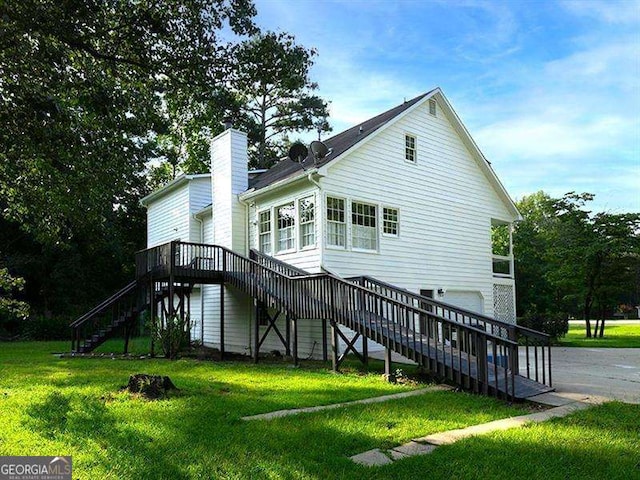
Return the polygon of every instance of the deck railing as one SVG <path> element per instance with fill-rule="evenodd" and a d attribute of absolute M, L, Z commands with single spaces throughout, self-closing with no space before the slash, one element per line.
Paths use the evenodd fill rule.
<path fill-rule="evenodd" d="M 552 382 L 551 365 L 551 340 L 549 335 L 515 324 L 508 323 L 421 295 L 409 291 L 369 276 L 361 276 L 348 279 L 372 290 L 380 292 L 384 296 L 396 299 L 400 302 L 416 306 L 453 321 L 478 328 L 518 343 L 522 347 L 525 364 L 522 369 L 522 374 L 529 378 L 541 383 L 551 386 Z M 503 352 L 498 352 L 498 361 L 502 361 Z"/>
<path fill-rule="evenodd" d="M 294 318 L 323 319 L 333 320 L 399 353 L 469 389 L 514 397 L 518 360 L 518 344 L 511 339 L 477 325 L 447 318 L 435 303 L 430 305 L 381 292 L 371 285 L 361 285 L 327 274 L 302 274 L 300 270 L 273 260 L 247 258 L 223 247 L 183 242 L 173 242 L 139 252 L 137 256 L 137 270 L 140 282 L 149 276 L 182 275 L 197 277 L 205 272 L 221 274 L 224 281 L 241 289 L 257 300 L 286 312 Z"/>

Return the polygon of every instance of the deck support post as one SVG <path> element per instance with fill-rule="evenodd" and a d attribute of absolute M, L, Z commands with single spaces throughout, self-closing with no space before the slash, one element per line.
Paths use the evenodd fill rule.
<path fill-rule="evenodd" d="M 289 321 L 285 321 L 285 355 L 287 356 L 291 356 L 291 324 Z"/>
<path fill-rule="evenodd" d="M 366 369 L 368 369 L 368 340 L 366 335 L 365 334 L 361 334 L 362 350 L 362 361 Z"/>
<path fill-rule="evenodd" d="M 126 323 L 125 328 L 125 337 L 124 348 L 124 352 L 125 356 L 128 352 L 129 346 L 129 341 L 131 330 L 132 325 Z"/>
<path fill-rule="evenodd" d="M 224 360 L 225 352 L 225 334 L 224 330 L 225 316 L 225 288 L 224 283 L 220 283 L 220 323 L 219 327 L 220 353 L 220 360 Z M 200 320 L 203 321 L 203 319 Z"/>
<path fill-rule="evenodd" d="M 254 317 L 253 319 L 254 323 L 253 328 L 254 326 L 253 339 L 254 343 L 253 348 L 253 362 L 257 364 L 258 363 L 260 343 L 259 317 L 259 307 L 260 309 L 259 302 L 255 301 Z"/>
<path fill-rule="evenodd" d="M 190 297 L 193 286 L 193 284 L 189 283 L 188 286 L 188 291 L 186 299 L 186 314 L 188 318 L 188 321 L 186 322 L 187 330 L 189 344 L 190 346 L 192 342 L 191 321 L 191 304 Z"/>
<path fill-rule="evenodd" d="M 299 364 L 298 351 L 298 331 L 297 318 L 292 316 L 290 317 L 287 313 L 287 319 L 291 321 L 292 333 L 292 353 L 294 365 L 296 368 Z"/>
<path fill-rule="evenodd" d="M 385 347 L 385 351 L 384 360 L 385 363 L 384 368 L 384 374 L 387 381 L 393 381 L 392 364 L 392 352 L 390 348 L 389 347 Z"/>
<path fill-rule="evenodd" d="M 327 319 L 323 317 L 322 322 L 322 358 L 324 362 L 328 362 L 328 355 L 327 334 Z"/>
<path fill-rule="evenodd" d="M 166 321 L 166 325 L 168 338 L 173 338 L 173 328 L 175 313 L 174 294 L 175 296 L 175 280 L 173 272 L 174 265 L 176 261 L 176 243 L 171 241 L 170 252 L 170 263 L 168 293 L 168 309 Z M 176 352 L 164 352 L 166 356 L 170 356 Z"/>
<path fill-rule="evenodd" d="M 331 342 L 332 364 L 332 368 L 334 372 L 338 372 L 339 365 L 338 354 L 338 327 L 335 321 L 331 320 L 330 324 L 331 332 Z"/>
<path fill-rule="evenodd" d="M 151 334 L 151 338 L 150 353 L 151 357 L 155 357 L 155 336 L 157 327 L 156 320 L 156 311 L 157 303 L 156 305 L 155 287 L 155 283 L 152 277 L 150 283 L 150 306 Z"/>

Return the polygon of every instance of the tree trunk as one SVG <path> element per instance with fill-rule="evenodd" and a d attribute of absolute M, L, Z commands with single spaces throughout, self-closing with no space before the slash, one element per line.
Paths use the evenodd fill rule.
<path fill-rule="evenodd" d="M 584 311 L 584 316 L 586 328 L 586 337 L 588 338 L 592 338 L 590 317 L 592 300 L 590 295 L 588 295 L 585 300 Z"/>
<path fill-rule="evenodd" d="M 260 123 L 261 121 L 260 130 L 260 143 L 258 147 L 258 168 L 265 168 L 266 137 L 266 109 L 267 111 L 266 102 L 266 97 L 264 94 L 262 98 L 261 110 Z"/>
<path fill-rule="evenodd" d="M 603 338 L 604 335 L 605 321 L 604 315 L 601 320 L 601 322 L 599 334 L 599 338 Z"/>

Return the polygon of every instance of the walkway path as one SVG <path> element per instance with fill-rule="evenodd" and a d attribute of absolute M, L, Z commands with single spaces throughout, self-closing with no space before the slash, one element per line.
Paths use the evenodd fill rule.
<path fill-rule="evenodd" d="M 350 457 L 353 462 L 367 466 L 381 466 L 411 456 L 429 454 L 439 446 L 451 444 L 468 437 L 503 430 L 519 427 L 529 422 L 540 422 L 559 417 L 563 417 L 572 413 L 589 407 L 598 401 L 585 396 L 580 397 L 579 401 L 562 397 L 558 395 L 547 393 L 531 399 L 540 403 L 550 405 L 560 405 L 545 411 L 498 420 L 461 429 L 442 432 L 414 439 L 407 443 L 389 450 L 374 449 Z"/>
<path fill-rule="evenodd" d="M 249 416 L 241 417 L 241 419 L 246 421 L 255 420 L 266 420 L 304 413 L 308 413 L 339 408 L 349 406 L 360 404 L 368 404 L 384 402 L 423 394 L 430 391 L 449 390 L 453 388 L 445 385 L 434 385 L 429 387 L 395 394 L 392 394 L 353 401 L 333 404 L 293 409 L 281 410 Z"/>

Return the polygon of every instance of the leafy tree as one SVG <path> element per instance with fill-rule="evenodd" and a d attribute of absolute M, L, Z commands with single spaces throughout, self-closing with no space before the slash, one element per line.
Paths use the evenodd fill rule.
<path fill-rule="evenodd" d="M 29 307 L 26 303 L 15 298 L 14 297 L 15 293 L 24 290 L 24 279 L 17 277 L 13 277 L 9 272 L 7 268 L 0 268 L 0 316 L 24 318 L 28 315 Z"/>
<path fill-rule="evenodd" d="M 328 104 L 313 93 L 318 85 L 310 80 L 309 73 L 316 51 L 296 44 L 293 36 L 286 33 L 265 32 L 260 34 L 241 44 L 236 55 L 237 69 L 233 85 L 239 101 L 242 116 L 241 121 L 247 125 L 250 140 L 256 147 L 251 156 L 250 166 L 265 168 L 270 166 L 270 161 L 281 156 L 282 138 L 284 133 L 301 132 L 317 129 L 321 131 L 331 131 L 326 119 L 328 115 Z"/>
<path fill-rule="evenodd" d="M 166 150 L 160 140 L 185 119 L 179 115 L 206 91 L 215 95 L 216 85 L 224 85 L 229 77 L 228 57 L 233 45 L 219 41 L 219 32 L 228 25 L 235 34 L 253 33 L 255 10 L 250 0 L 166 0 L 162 2 L 73 0 L 26 0 L 0 3 L 0 137 L 0 255 L 4 263 L 26 280 L 24 294 L 30 304 L 45 312 L 73 313 L 122 284 L 132 273 L 133 252 L 144 245 L 144 213 L 137 201 L 149 191 L 145 170 L 149 160 L 162 157 Z"/>
<path fill-rule="evenodd" d="M 571 192 L 558 199 L 552 199 L 541 191 L 534 195 L 525 198 L 517 204 L 525 220 L 516 226 L 514 237 L 516 261 L 516 282 L 520 312 L 531 315 L 535 312 L 570 312 L 585 319 L 586 337 L 597 334 L 603 337 L 605 319 L 612 314 L 616 305 L 637 298 L 638 284 L 638 273 L 640 269 L 640 213 L 616 214 L 604 212 L 593 214 L 585 208 L 594 196 L 588 193 L 578 194 Z M 595 313 L 597 318 L 594 332 L 591 323 Z"/>
<path fill-rule="evenodd" d="M 129 0 L 120 2 L 27 0 L 19 2 L 3 2 L 0 6 L 0 124 L 0 209 L 5 217 L 16 221 L 33 235 L 47 242 L 66 242 L 74 233 L 74 225 L 88 223 L 98 226 L 104 225 L 106 211 L 120 203 L 119 197 L 143 170 L 156 147 L 152 133 L 167 131 L 170 121 L 163 106 L 170 101 L 176 110 L 185 102 L 178 92 L 223 82 L 228 75 L 225 59 L 231 46 L 217 44 L 217 33 L 226 21 L 237 34 L 252 29 L 251 16 L 256 13 L 249 0 L 168 0 L 160 3 Z"/>
<path fill-rule="evenodd" d="M 548 263 L 546 256 L 550 246 L 549 231 L 555 219 L 555 211 L 553 207 L 553 200 L 545 193 L 541 191 L 523 198 L 516 204 L 524 219 L 515 224 L 513 233 L 517 307 L 517 314 L 521 317 L 528 313 L 530 314 L 550 311 L 558 307 L 558 295 L 554 288 L 547 278 L 552 266 Z"/>

